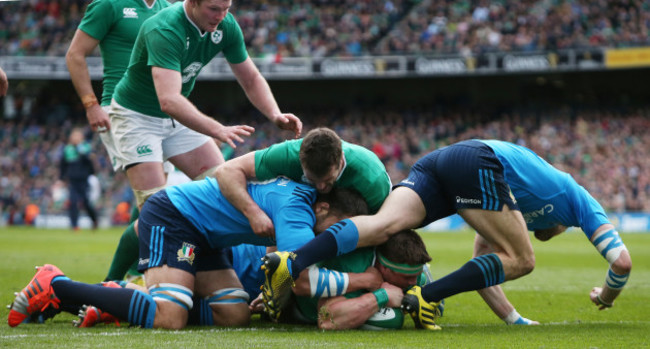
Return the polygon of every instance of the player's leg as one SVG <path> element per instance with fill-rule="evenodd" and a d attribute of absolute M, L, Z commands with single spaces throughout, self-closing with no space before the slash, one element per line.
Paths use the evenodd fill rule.
<path fill-rule="evenodd" d="M 527 325 L 532 325 L 539 324 L 539 322 L 522 317 L 516 310 L 507 298 L 501 286 L 497 285 L 490 287 L 476 290 L 486 303 L 498 317 L 508 324 Z M 476 234 L 474 248 L 473 257 L 476 257 L 494 252 L 490 244 L 480 235 Z"/>
<path fill-rule="evenodd" d="M 75 230 L 79 229 L 78 225 L 79 209 L 80 193 L 78 189 L 78 185 L 73 180 L 69 180 L 68 183 L 69 195 L 69 199 L 68 203 L 69 205 L 68 209 L 71 229 Z"/>
<path fill-rule="evenodd" d="M 401 230 L 419 226 L 425 217 L 426 211 L 421 199 L 416 192 L 409 188 L 403 187 L 397 187 L 387 198 L 377 214 L 370 216 L 359 216 L 344 220 L 335 224 L 299 249 L 294 252 L 295 256 L 291 262 L 291 270 L 292 278 L 296 279 L 300 272 L 309 266 L 317 262 L 350 252 L 358 247 L 373 246 L 383 243 L 393 234 Z"/>
<path fill-rule="evenodd" d="M 198 180 L 210 176 L 214 177 L 214 173 L 217 167 L 224 163 L 224 158 L 220 150 L 212 139 L 204 135 L 187 128 L 178 123 L 173 134 L 165 139 L 163 143 L 163 150 L 166 157 L 172 163 L 181 171 L 193 180 Z"/>
<path fill-rule="evenodd" d="M 135 264 L 137 265 L 139 247 L 139 242 L 135 227 L 136 221 L 132 221 L 123 233 L 119 241 L 116 249 L 107 275 L 104 281 L 109 281 L 122 280 L 129 269 Z"/>
<path fill-rule="evenodd" d="M 86 211 L 92 222 L 93 229 L 96 229 L 98 225 L 98 219 L 96 211 L 89 197 L 89 186 L 88 181 L 83 181 L 80 183 L 80 189 L 82 189 L 81 196 L 81 200 L 84 207 Z"/>
<path fill-rule="evenodd" d="M 195 323 L 203 325 L 232 326 L 245 326 L 249 324 L 250 320 L 250 311 L 248 306 L 249 296 L 244 290 L 235 273 L 231 267 L 227 269 L 197 272 L 196 288 L 198 297 L 195 299 L 195 306 L 199 311 L 193 314 Z M 200 306 L 196 304 L 198 302 Z"/>

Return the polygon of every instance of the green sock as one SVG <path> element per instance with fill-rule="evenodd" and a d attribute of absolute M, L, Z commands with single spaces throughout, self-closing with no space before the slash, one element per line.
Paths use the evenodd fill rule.
<path fill-rule="evenodd" d="M 139 216 L 139 210 L 137 205 L 133 205 L 131 212 L 129 223 L 133 223 Z"/>
<path fill-rule="evenodd" d="M 134 262 L 137 262 L 139 254 L 139 240 L 134 228 L 134 223 L 132 222 L 124 232 L 119 242 L 116 250 L 107 276 L 105 280 L 109 281 L 112 280 L 122 280 L 127 272 Z"/>

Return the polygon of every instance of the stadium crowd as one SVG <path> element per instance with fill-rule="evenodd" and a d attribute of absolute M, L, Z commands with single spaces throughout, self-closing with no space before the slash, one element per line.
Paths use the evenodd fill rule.
<path fill-rule="evenodd" d="M 231 10 L 241 25 L 251 56 L 278 59 L 285 57 L 315 57 L 412 54 L 479 54 L 489 52 L 534 51 L 539 50 L 550 51 L 572 48 L 587 48 L 645 46 L 649 45 L 650 4 L 640 1 L 530 0 L 526 1 L 504 0 L 493 1 L 407 0 L 359 1 L 339 0 L 291 1 L 271 0 L 267 1 L 235 0 Z M 30 0 L 1 4 L 0 9 L 0 56 L 32 55 L 63 56 L 78 25 L 88 0 Z"/>
<path fill-rule="evenodd" d="M 442 110 L 422 106 L 411 110 L 384 108 L 351 110 L 341 114 L 339 110 L 302 111 L 297 113 L 305 122 L 305 132 L 313 127 L 323 125 L 333 128 L 344 140 L 362 145 L 372 150 L 384 163 L 394 184 L 405 178 L 414 162 L 423 155 L 435 149 L 461 140 L 473 138 L 498 139 L 514 142 L 528 147 L 560 169 L 570 173 L 610 212 L 635 211 L 650 212 L 650 164 L 646 158 L 650 143 L 650 107 L 623 111 L 577 110 L 568 107 L 544 111 L 530 111 L 518 109 L 492 116 L 465 108 Z M 2 206 L 3 220 L 6 224 L 23 224 L 25 208 L 31 204 L 36 205 L 41 213 L 65 213 L 66 189 L 53 185 L 59 177 L 58 163 L 69 131 L 75 126 L 87 127 L 83 119 L 52 124 L 39 123 L 28 117 L 14 120 L 0 120 L 0 202 Z M 87 136 L 93 149 L 98 189 L 102 193 L 96 201 L 97 209 L 104 215 L 111 216 L 119 203 L 132 201 L 132 195 L 123 172 L 113 173 L 109 161 L 98 137 L 87 129 Z M 230 148 L 223 149 L 226 158 L 237 156 L 282 140 L 287 137 L 271 125 L 252 113 L 241 121 L 256 127 L 256 134 L 234 150 Z"/>

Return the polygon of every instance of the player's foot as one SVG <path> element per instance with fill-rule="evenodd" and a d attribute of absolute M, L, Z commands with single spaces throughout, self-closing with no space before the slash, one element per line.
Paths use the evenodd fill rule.
<path fill-rule="evenodd" d="M 63 275 L 62 271 L 54 265 L 47 264 L 42 267 L 36 267 L 37 273 L 26 287 L 21 291 L 16 293 L 16 297 L 10 306 L 8 321 L 9 326 L 13 327 L 17 326 L 33 314 L 39 312 L 45 311 L 50 306 L 57 310 L 60 305 L 60 301 L 54 293 L 51 282 L 54 277 Z"/>
<path fill-rule="evenodd" d="M 422 298 L 421 289 L 418 285 L 410 288 L 404 296 L 401 307 L 404 311 L 410 314 L 415 324 L 416 328 L 422 328 L 430 330 L 439 330 L 442 328 L 434 323 L 440 316 L 439 302 L 427 302 Z"/>
<path fill-rule="evenodd" d="M 97 308 L 93 306 L 83 306 L 80 310 L 78 315 L 80 319 L 73 321 L 74 326 L 82 328 L 88 327 L 92 327 L 100 323 L 106 323 L 104 324 L 114 323 L 118 326 L 120 326 L 119 319 L 112 315 Z"/>
<path fill-rule="evenodd" d="M 261 268 L 264 270 L 265 280 L 261 290 L 266 312 L 272 320 L 277 321 L 290 296 L 291 287 L 295 285 L 290 272 L 288 264 L 288 258 L 295 259 L 295 254 L 288 252 L 271 252 L 262 258 L 263 264 Z"/>
<path fill-rule="evenodd" d="M 118 326 L 120 326 L 118 318 L 93 306 L 88 306 L 84 305 L 79 311 L 78 315 L 79 319 L 73 321 L 74 326 L 83 328 L 86 327 L 91 327 L 99 323 L 114 323 Z M 119 284 L 113 281 L 106 281 L 101 283 L 103 287 L 118 288 L 122 288 Z"/>

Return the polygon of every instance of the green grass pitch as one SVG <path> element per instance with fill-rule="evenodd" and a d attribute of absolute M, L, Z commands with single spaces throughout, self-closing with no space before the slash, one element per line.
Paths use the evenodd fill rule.
<path fill-rule="evenodd" d="M 0 347 L 17 348 L 86 347 L 157 348 L 166 347 L 201 347 L 234 348 L 250 347 L 309 348 L 320 345 L 331 347 L 379 347 L 383 348 L 432 347 L 601 348 L 627 348 L 650 347 L 650 234 L 621 234 L 632 256 L 633 269 L 629 283 L 613 308 L 600 312 L 589 301 L 588 294 L 592 287 L 603 284 L 607 268 L 605 261 L 580 232 L 569 232 L 544 243 L 533 239 L 537 264 L 532 274 L 505 284 L 504 289 L 521 315 L 543 322 L 540 326 L 506 326 L 494 315 L 475 292 L 461 294 L 446 300 L 445 316 L 439 321 L 444 330 L 433 332 L 415 330 L 408 316 L 403 330 L 378 332 L 362 331 L 321 332 L 314 327 L 268 324 L 254 316 L 251 327 L 234 329 L 192 327 L 179 331 L 151 330 L 103 325 L 88 329 L 79 329 L 72 326 L 73 315 L 62 314 L 40 325 L 24 324 L 16 328 L 0 325 Z M 0 266 L 0 304 L 5 305 L 13 301 L 13 292 L 22 289 L 33 275 L 35 265 L 50 263 L 57 265 L 72 279 L 92 283 L 100 281 L 104 277 L 121 232 L 120 228 L 74 233 L 67 230 L 40 230 L 33 228 L 4 227 L 0 231 L 0 254 L 3 260 Z M 423 234 L 433 260 L 431 265 L 435 277 L 440 277 L 458 268 L 471 257 L 473 232 Z M 3 307 L 0 316 L 5 320 L 9 311 Z"/>

